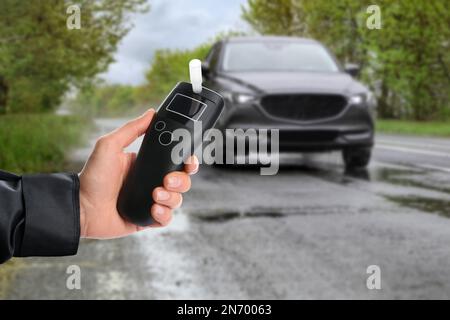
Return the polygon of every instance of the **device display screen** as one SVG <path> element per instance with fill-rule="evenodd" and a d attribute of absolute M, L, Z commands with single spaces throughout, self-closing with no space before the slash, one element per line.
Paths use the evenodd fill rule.
<path fill-rule="evenodd" d="M 178 114 L 195 121 L 199 120 L 202 114 L 208 105 L 200 101 L 185 95 L 178 93 L 171 100 L 166 108 L 167 110 Z"/>

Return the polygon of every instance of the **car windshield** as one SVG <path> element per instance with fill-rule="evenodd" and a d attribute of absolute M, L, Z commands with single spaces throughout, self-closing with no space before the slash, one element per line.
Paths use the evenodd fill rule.
<path fill-rule="evenodd" d="M 223 64 L 224 71 L 302 71 L 325 72 L 338 72 L 339 68 L 334 60 L 330 55 L 325 48 L 320 45 L 312 43 L 291 42 L 281 41 L 275 41 L 271 42 L 245 42 L 228 43 L 225 49 Z"/>

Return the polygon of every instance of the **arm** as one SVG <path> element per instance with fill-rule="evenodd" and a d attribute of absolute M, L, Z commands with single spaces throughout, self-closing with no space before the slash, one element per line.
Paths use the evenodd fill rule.
<path fill-rule="evenodd" d="M 0 264 L 13 256 L 24 257 L 33 255 L 44 256 L 59 256 L 76 254 L 80 235 L 79 206 L 78 194 L 79 186 L 79 180 L 77 174 L 25 175 L 21 177 L 0 171 Z"/>
<path fill-rule="evenodd" d="M 76 254 L 80 237 L 103 239 L 121 237 L 149 228 L 137 226 L 123 219 L 118 213 L 116 207 L 118 195 L 124 179 L 136 156 L 134 153 L 123 152 L 125 148 L 145 132 L 155 112 L 151 110 L 99 139 L 85 166 L 80 174 L 57 174 L 17 176 L 0 171 L 0 264 L 13 256 L 21 257 L 30 256 L 59 256 Z M 198 160 L 192 156 L 186 163 L 184 171 L 172 172 L 165 176 L 163 186 L 156 188 L 149 196 L 153 197 L 155 203 L 149 211 L 156 223 L 148 227 L 160 227 L 168 224 L 172 216 L 172 209 L 179 207 L 182 202 L 182 193 L 189 190 L 191 183 L 189 175 L 198 171 Z"/>

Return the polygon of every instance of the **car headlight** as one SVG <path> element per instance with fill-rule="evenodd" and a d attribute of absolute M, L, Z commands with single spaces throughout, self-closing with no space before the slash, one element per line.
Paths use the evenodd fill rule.
<path fill-rule="evenodd" d="M 224 92 L 222 94 L 224 98 L 230 101 L 234 104 L 241 105 L 245 105 L 253 102 L 256 100 L 256 96 L 250 94 L 244 93 Z"/>
<path fill-rule="evenodd" d="M 256 99 L 254 95 L 238 93 L 234 95 L 235 102 L 238 104 L 247 104 L 254 101 Z"/>
<path fill-rule="evenodd" d="M 354 105 L 362 105 L 365 101 L 366 103 L 366 94 L 357 94 L 359 95 L 354 95 L 349 98 L 349 104 Z"/>
<path fill-rule="evenodd" d="M 369 91 L 367 93 L 363 93 L 351 96 L 348 101 L 350 105 L 355 105 L 362 106 L 362 105 L 370 107 L 375 107 L 376 105 L 376 99 L 373 93 Z"/>

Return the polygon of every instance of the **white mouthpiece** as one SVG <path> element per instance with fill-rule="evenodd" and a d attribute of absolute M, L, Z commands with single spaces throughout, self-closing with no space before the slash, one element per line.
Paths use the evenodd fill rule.
<path fill-rule="evenodd" d="M 189 64 L 190 80 L 192 85 L 193 91 L 193 92 L 197 93 L 201 93 L 202 89 L 202 76 L 201 61 L 198 59 L 194 59 L 189 62 Z"/>

